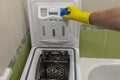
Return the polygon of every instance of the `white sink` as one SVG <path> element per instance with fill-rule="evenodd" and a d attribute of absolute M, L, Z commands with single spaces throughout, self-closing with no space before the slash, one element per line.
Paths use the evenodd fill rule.
<path fill-rule="evenodd" d="M 104 59 L 90 58 L 81 58 L 80 65 L 81 63 L 82 76 L 82 80 L 120 80 L 120 60 L 118 59 Z"/>

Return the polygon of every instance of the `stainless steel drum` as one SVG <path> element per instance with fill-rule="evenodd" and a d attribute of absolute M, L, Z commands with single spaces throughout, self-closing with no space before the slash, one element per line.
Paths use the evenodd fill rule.
<path fill-rule="evenodd" d="M 43 50 L 41 55 L 39 59 L 38 65 L 36 71 L 36 80 L 69 80 L 70 64 L 70 58 L 68 52 L 69 51 L 61 51 L 53 50 L 55 51 L 49 50 Z"/>

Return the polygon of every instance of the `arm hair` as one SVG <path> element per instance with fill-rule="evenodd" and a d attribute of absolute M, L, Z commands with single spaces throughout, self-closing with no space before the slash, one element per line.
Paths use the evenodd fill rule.
<path fill-rule="evenodd" d="M 120 8 L 113 8 L 115 9 L 111 9 L 99 12 L 93 12 L 90 16 L 90 23 L 94 25 L 101 26 L 105 28 L 113 30 L 117 30 L 120 31 Z"/>

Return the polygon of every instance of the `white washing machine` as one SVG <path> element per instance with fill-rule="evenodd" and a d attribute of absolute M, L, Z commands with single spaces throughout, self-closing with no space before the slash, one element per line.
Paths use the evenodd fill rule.
<path fill-rule="evenodd" d="M 30 28 L 31 38 L 32 44 L 32 48 L 27 61 L 23 72 L 21 78 L 21 80 L 81 80 L 81 74 L 79 62 L 79 43 L 80 23 L 74 21 L 68 20 L 63 19 L 60 15 L 61 10 L 67 6 L 70 5 L 80 7 L 80 0 L 28 0 L 28 9 Z"/>

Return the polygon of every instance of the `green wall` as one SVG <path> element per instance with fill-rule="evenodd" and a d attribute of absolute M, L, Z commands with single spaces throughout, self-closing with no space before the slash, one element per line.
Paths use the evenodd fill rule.
<path fill-rule="evenodd" d="M 80 36 L 80 54 L 81 52 L 80 56 L 82 57 L 95 58 L 115 58 L 120 59 L 120 32 L 116 31 L 106 30 L 82 30 Z"/>
<path fill-rule="evenodd" d="M 18 49 L 19 49 L 17 54 L 14 58 L 13 56 L 13 60 L 12 60 L 10 65 L 8 66 L 12 68 L 13 72 L 12 76 L 11 76 L 10 80 L 20 80 L 21 75 L 23 71 L 24 67 L 28 57 L 31 47 L 30 35 L 28 31 L 27 33 L 23 39 Z"/>

